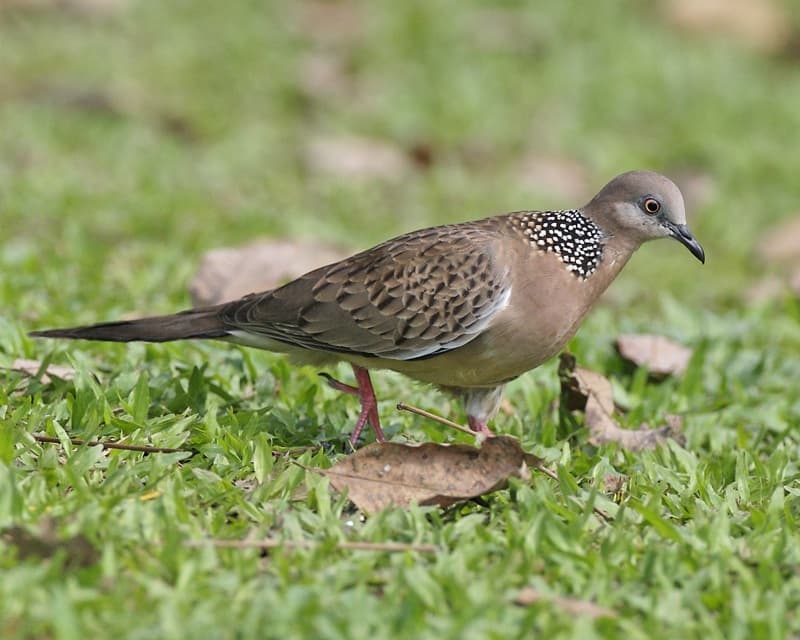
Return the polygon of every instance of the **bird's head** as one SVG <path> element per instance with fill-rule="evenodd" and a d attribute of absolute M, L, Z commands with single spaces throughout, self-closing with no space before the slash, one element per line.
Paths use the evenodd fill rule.
<path fill-rule="evenodd" d="M 679 241 L 701 262 L 705 262 L 704 250 L 687 227 L 684 202 L 681 192 L 671 180 L 655 172 L 638 170 L 625 173 L 614 178 L 600 191 L 584 209 L 609 234 L 628 237 L 639 243 L 663 237 L 670 237 Z"/>

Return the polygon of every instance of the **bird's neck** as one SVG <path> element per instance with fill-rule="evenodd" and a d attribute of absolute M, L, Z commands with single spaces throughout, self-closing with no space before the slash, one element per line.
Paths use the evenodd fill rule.
<path fill-rule="evenodd" d="M 623 234 L 606 233 L 603 243 L 603 256 L 596 272 L 592 277 L 598 295 L 604 291 L 617 276 L 640 245 L 640 242 Z"/>

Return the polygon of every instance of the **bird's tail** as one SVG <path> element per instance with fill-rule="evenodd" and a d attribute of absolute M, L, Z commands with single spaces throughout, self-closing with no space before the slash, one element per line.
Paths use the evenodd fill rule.
<path fill-rule="evenodd" d="M 108 322 L 91 325 L 67 328 L 33 331 L 28 335 L 35 337 L 80 339 L 119 342 L 143 341 L 148 342 L 163 342 L 183 339 L 202 338 L 221 338 L 229 335 L 220 314 L 221 307 L 207 307 L 209 308 L 192 309 L 171 315 L 157 316 L 127 321 Z"/>

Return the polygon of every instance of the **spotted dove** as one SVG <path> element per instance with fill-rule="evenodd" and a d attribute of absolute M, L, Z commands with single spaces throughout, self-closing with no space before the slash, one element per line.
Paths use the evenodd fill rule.
<path fill-rule="evenodd" d="M 360 396 L 361 413 L 350 439 L 354 444 L 368 422 L 379 441 L 384 440 L 368 369 L 390 369 L 449 391 L 463 398 L 471 430 L 489 436 L 487 423 L 496 412 L 506 383 L 551 358 L 571 339 L 586 314 L 643 242 L 668 236 L 679 241 L 702 263 L 705 253 L 686 225 L 683 196 L 671 180 L 650 171 L 633 171 L 614 178 L 584 208 L 558 211 L 522 211 L 465 223 L 439 226 L 407 233 L 351 257 L 314 270 L 281 287 L 211 307 L 192 309 L 171 315 L 33 332 L 31 336 L 128 342 L 210 338 L 287 354 L 297 361 L 318 366 L 346 360 L 354 368 L 356 387 L 328 378 L 333 388 Z"/>

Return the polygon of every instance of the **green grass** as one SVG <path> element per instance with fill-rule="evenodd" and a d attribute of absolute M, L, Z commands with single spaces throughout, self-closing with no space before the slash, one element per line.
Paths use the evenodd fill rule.
<path fill-rule="evenodd" d="M 8 371 L 0 372 L 0 530 L 18 525 L 37 533 L 50 522 L 64 542 L 79 534 L 97 551 L 79 563 L 64 548 L 48 558 L 0 542 L 0 634 L 3 638 L 510 637 L 800 638 L 800 304 L 790 296 L 754 307 L 740 293 L 769 269 L 755 260 L 754 246 L 764 228 L 799 209 L 800 72 L 790 54 L 759 55 L 726 38 L 678 32 L 650 3 L 510 2 L 494 8 L 476 1 L 355 3 L 356 29 L 304 2 L 132 2 L 100 14 L 21 3 L 0 13 L 0 367 L 24 356 L 74 365 L 77 379 L 44 385 Z M 583 167 L 592 191 L 618 172 L 639 167 L 711 177 L 713 193 L 692 211 L 691 225 L 709 255 L 703 269 L 676 243 L 644 246 L 571 345 L 581 363 L 611 376 L 626 425 L 658 424 L 667 412 L 685 415 L 686 446 L 634 454 L 586 445 L 586 430 L 554 409 L 559 387 L 553 363 L 514 381 L 508 394 L 518 413 L 495 422 L 559 471 L 559 483 L 540 476 L 460 508 L 390 510 L 361 519 L 311 468 L 328 466 L 341 456 L 358 408 L 323 385 L 314 370 L 293 368 L 278 356 L 215 344 L 117 345 L 34 342 L 25 335 L 31 329 L 187 307 L 187 285 L 203 251 L 269 234 L 329 240 L 361 248 L 411 228 L 522 208 L 578 205 L 553 191 L 519 180 L 519 163 L 529 154 L 573 159 Z M 309 139 L 354 134 L 404 148 L 422 144 L 432 148 L 434 163 L 395 179 L 346 179 L 308 171 L 302 155 Z M 437 393 L 391 373 L 375 375 L 386 432 L 398 439 L 448 441 L 462 438 L 393 408 L 399 398 L 463 419 L 460 407 Z M 663 333 L 696 349 L 685 377 L 656 384 L 624 366 L 611 345 L 616 334 L 635 331 Z M 298 80 L 310 54 L 336 58 L 356 94 L 313 95 Z M 592 621 L 544 601 L 526 608 L 511 604 L 518 590 L 529 584 L 548 594 L 590 600 L 617 612 L 618 618 Z M 197 454 L 148 454 L 69 446 L 68 438 L 117 438 L 164 447 L 191 447 Z M 310 548 L 255 551 L 191 546 L 200 539 L 249 537 L 315 542 Z M 350 551 L 335 547 L 340 540 L 436 544 L 437 553 Z M 629 480 L 617 499 L 605 493 L 605 474 L 623 474 Z M 56 435 L 65 445 L 38 445 L 31 434 Z M 592 516 L 592 504 L 614 516 L 607 524 Z"/>

